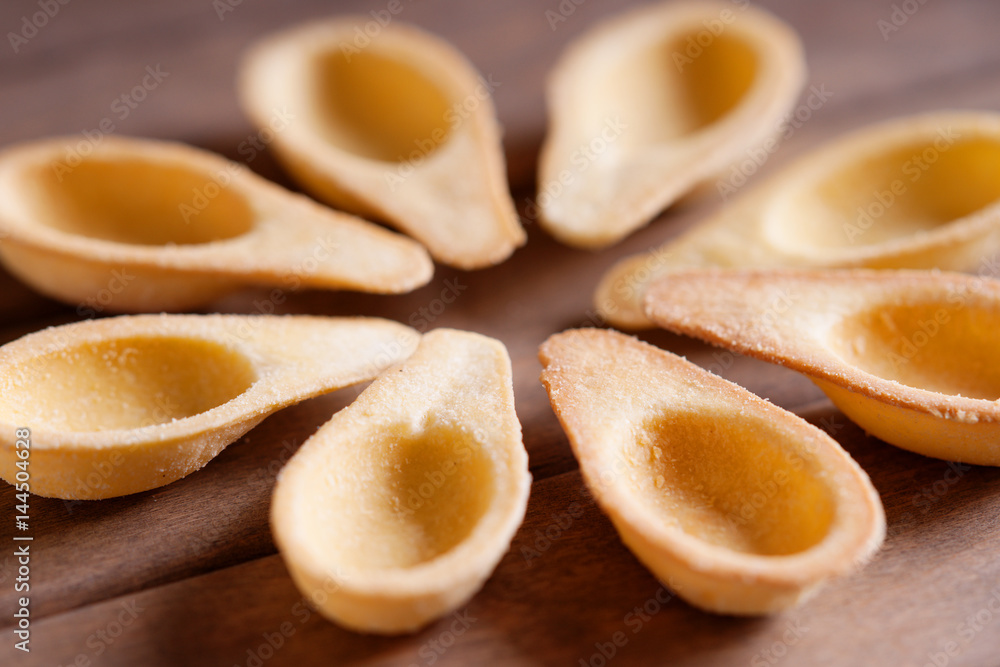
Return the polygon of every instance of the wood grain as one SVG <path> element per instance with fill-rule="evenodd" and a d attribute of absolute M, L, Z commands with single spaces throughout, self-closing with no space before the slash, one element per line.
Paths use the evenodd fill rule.
<path fill-rule="evenodd" d="M 107 501 L 74 503 L 32 498 L 32 653 L 15 652 L 11 635 L 16 565 L 6 546 L 0 557 L 0 664 L 7 665 L 581 665 L 926 665 L 1000 665 L 1000 471 L 951 465 L 898 450 L 865 435 L 835 410 L 807 380 L 789 371 L 730 355 L 660 331 L 642 338 L 687 357 L 826 428 L 869 472 L 886 505 L 890 532 L 884 551 L 861 573 L 832 585 L 802 608 L 770 619 L 738 619 L 702 614 L 671 595 L 622 546 L 609 522 L 584 494 L 575 462 L 539 383 L 536 348 L 548 335 L 569 327 L 596 324 L 589 296 L 601 273 L 620 257 L 657 245 L 722 205 L 710 187 L 707 196 L 686 201 L 619 245 L 597 253 L 562 248 L 529 223 L 529 243 L 502 266 L 470 274 L 439 267 L 432 284 L 409 295 L 385 297 L 319 292 L 292 293 L 276 312 L 379 315 L 425 327 L 449 326 L 477 331 L 502 339 L 512 355 L 518 411 L 535 479 L 526 521 L 494 576 L 464 610 L 410 637 L 378 638 L 347 633 L 309 612 L 276 554 L 267 524 L 269 496 L 277 469 L 312 432 L 357 395 L 358 387 L 306 402 L 272 416 L 200 471 L 163 489 Z M 237 108 L 233 77 L 240 52 L 257 36 L 308 18 L 381 9 L 386 3 L 301 1 L 290 5 L 243 0 L 220 18 L 209 0 L 76 2 L 68 2 L 18 51 L 0 44 L 0 144 L 92 130 L 109 116 L 120 134 L 178 139 L 243 160 L 236 147 L 254 132 Z M 884 40 L 878 21 L 892 19 L 893 1 L 760 2 L 796 26 L 806 43 L 811 85 L 831 92 L 759 171 L 763 174 L 842 131 L 895 115 L 941 108 L 1000 108 L 1000 3 L 927 2 Z M 513 190 L 522 204 L 533 195 L 534 164 L 545 127 L 544 80 L 563 45 L 595 22 L 635 3 L 628 0 L 585 1 L 552 30 L 545 11 L 559 11 L 558 0 L 497 2 L 405 1 L 401 18 L 445 36 L 502 84 L 496 92 Z M 78 320 L 76 308 L 45 300 L 0 271 L 0 343 L 49 325 Z M 111 110 L 113 101 L 138 83 L 147 64 L 171 74 L 123 119 Z M 255 313 L 267 292 L 250 289 L 212 304 L 205 312 Z M 0 4 L 0 26 L 7 35 L 40 9 L 35 0 Z M 0 492 L 1 543 L 11 545 L 14 493 L 6 484 Z M 249 161 L 250 168 L 285 185 L 292 185 L 266 152 Z M 456 283 L 459 297 L 432 321 L 419 313 Z"/>

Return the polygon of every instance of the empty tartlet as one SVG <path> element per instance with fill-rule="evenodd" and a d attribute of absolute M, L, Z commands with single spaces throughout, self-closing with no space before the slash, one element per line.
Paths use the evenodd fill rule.
<path fill-rule="evenodd" d="M 373 318 L 331 318 L 300 316 L 182 315 L 140 315 L 92 320 L 41 330 L 0 347 L 0 477 L 13 484 L 17 473 L 14 433 L 19 428 L 31 429 L 30 491 L 41 496 L 88 500 L 121 496 L 163 486 L 194 472 L 274 411 L 314 396 L 368 380 L 414 351 L 420 334 L 392 321 Z"/>
<path fill-rule="evenodd" d="M 593 299 L 598 312 L 615 326 L 635 329 L 653 326 L 643 313 L 642 298 L 647 286 L 658 277 L 677 270 L 700 268 L 843 268 L 975 270 L 983 258 L 1000 250 L 1000 112 L 943 111 L 889 120 L 839 137 L 794 161 L 684 235 L 655 250 L 624 259 L 612 267 L 601 280 Z"/>
<path fill-rule="evenodd" d="M 424 335 L 416 352 L 404 364 L 386 372 L 304 444 L 279 475 L 272 502 L 271 525 L 277 545 L 295 583 L 323 615 L 351 630 L 384 634 L 412 632 L 463 605 L 480 589 L 506 551 L 525 514 L 531 478 L 514 405 L 510 361 L 501 342 L 470 332 L 439 329 Z"/>
<path fill-rule="evenodd" d="M 542 381 L 577 458 L 585 482 L 627 546 L 658 578 L 689 603 L 711 612 L 741 615 L 760 615 L 778 612 L 809 598 L 827 580 L 856 570 L 874 554 L 884 538 L 885 520 L 881 502 L 865 473 L 833 439 L 798 417 L 670 353 L 614 331 L 583 328 L 554 335 L 541 346 Z"/>
<path fill-rule="evenodd" d="M 1000 466 L 1000 347 L 996 333 L 1000 325 L 1000 282 L 991 279 L 935 272 L 851 270 L 835 271 L 746 271 L 683 272 L 664 277 L 648 288 L 646 313 L 657 325 L 753 357 L 792 368 L 809 376 L 841 411 L 871 434 L 903 449 L 946 460 Z"/>
<path fill-rule="evenodd" d="M 497 84 L 479 74 L 467 59 L 450 44 L 419 29 L 393 21 L 372 37 L 358 40 L 367 15 L 309 23 L 269 37 L 255 45 L 244 58 L 239 81 L 243 107 L 255 124 L 266 129 L 276 117 L 290 116 L 292 120 L 273 137 L 272 149 L 296 180 L 316 196 L 336 206 L 386 222 L 422 242 L 437 261 L 463 269 L 478 269 L 504 261 L 526 239 L 507 187 L 500 131 L 490 93 Z"/>
<path fill-rule="evenodd" d="M 430 281 L 434 266 L 422 247 L 413 240 L 347 214 L 336 212 L 282 188 L 217 155 L 181 144 L 133 138 L 106 137 L 72 160 L 79 137 L 64 137 L 16 145 L 0 152 L 0 261 L 18 278 L 45 295 L 83 307 L 94 303 L 107 312 L 175 311 L 198 307 L 246 285 L 275 286 L 285 291 L 305 287 L 387 293 L 408 292 Z"/>
<path fill-rule="evenodd" d="M 643 7 L 607 21 L 571 43 L 553 70 L 548 84 L 549 128 L 540 159 L 538 197 L 541 224 L 560 241 L 577 247 L 598 248 L 614 243 L 643 225 L 684 194 L 754 150 L 771 150 L 798 95 L 806 73 L 802 44 L 791 27 L 763 10 L 718 2 L 666 2 Z"/>

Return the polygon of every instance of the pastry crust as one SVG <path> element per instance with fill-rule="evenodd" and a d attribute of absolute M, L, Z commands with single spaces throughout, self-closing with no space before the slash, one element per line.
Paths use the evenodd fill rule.
<path fill-rule="evenodd" d="M 329 209 L 290 192 L 217 155 L 182 144 L 124 137 L 105 137 L 77 162 L 67 164 L 65 157 L 80 137 L 63 137 L 27 143 L 5 149 L 0 155 L 0 230 L 6 237 L 0 247 L 0 259 L 13 274 L 45 295 L 84 307 L 102 293 L 101 312 L 177 311 L 198 307 L 248 284 L 274 286 L 284 290 L 306 287 L 388 293 L 408 292 L 430 281 L 434 267 L 423 248 L 412 240 L 355 217 Z"/>
<path fill-rule="evenodd" d="M 541 224 L 558 240 L 577 247 L 598 248 L 613 244 L 645 224 L 680 197 L 752 151 L 774 150 L 785 116 L 793 106 L 805 79 L 805 60 L 800 42 L 792 27 L 763 10 L 720 2 L 660 2 L 634 10 L 600 24 L 568 47 L 550 75 L 548 87 L 549 129 L 540 157 L 538 197 Z"/>
<path fill-rule="evenodd" d="M 658 326 L 807 374 L 847 416 L 880 439 L 908 450 L 941 459 L 985 465 L 1000 465 L 1000 350 L 995 333 L 1000 322 L 1000 282 L 993 279 L 935 272 L 857 270 L 834 271 L 762 270 L 678 272 L 662 278 L 649 288 L 646 300 L 647 314 Z"/>
<path fill-rule="evenodd" d="M 102 499 L 134 493 L 164 486 L 201 468 L 225 448 L 276 410 L 320 394 L 371 379 L 386 368 L 406 358 L 416 346 L 420 335 L 408 327 L 384 319 L 293 316 L 188 315 L 140 315 L 92 320 L 46 329 L 0 347 L 0 477 L 13 484 L 18 470 L 14 434 L 20 427 L 31 430 L 30 490 L 37 495 L 67 499 Z"/>
<path fill-rule="evenodd" d="M 584 480 L 628 547 L 661 580 L 691 604 L 712 612 L 745 615 L 771 614 L 792 606 L 812 595 L 826 580 L 855 570 L 872 556 L 884 538 L 885 522 L 882 505 L 866 474 L 834 440 L 809 423 L 674 355 L 614 331 L 586 329 L 555 334 L 542 345 L 539 355 L 544 368 L 541 378 L 580 465 Z"/>
<path fill-rule="evenodd" d="M 490 93 L 497 83 L 480 75 L 461 53 L 438 37 L 393 20 L 373 38 L 359 41 L 360 27 L 371 21 L 367 15 L 308 23 L 266 38 L 245 54 L 238 84 L 244 110 L 262 131 L 284 114 L 293 118 L 281 132 L 275 132 L 272 147 L 289 172 L 314 195 L 336 206 L 384 221 L 420 241 L 437 261 L 463 269 L 483 268 L 503 261 L 526 239 L 509 193 L 498 124 Z"/>
<path fill-rule="evenodd" d="M 375 380 L 349 407 L 340 412 L 304 444 L 279 475 L 272 502 L 271 524 L 275 540 L 294 581 L 324 616 L 352 630 L 384 634 L 412 632 L 463 605 L 479 590 L 504 554 L 524 517 L 531 479 L 514 404 L 509 356 L 500 341 L 467 332 L 439 329 L 426 334 L 411 359 Z"/>

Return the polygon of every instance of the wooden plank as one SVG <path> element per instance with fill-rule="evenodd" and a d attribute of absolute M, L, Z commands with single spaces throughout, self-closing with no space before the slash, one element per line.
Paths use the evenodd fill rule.
<path fill-rule="evenodd" d="M 490 582 L 465 609 L 410 637 L 382 638 L 354 635 L 322 620 L 307 608 L 275 555 L 47 618 L 38 624 L 39 648 L 35 664 L 69 664 L 79 653 L 92 657 L 104 645 L 104 664 L 152 665 L 253 664 L 251 656 L 268 657 L 270 645 L 279 645 L 270 664 L 297 664 L 322 656 L 326 664 L 405 665 L 432 664 L 600 664 L 600 652 L 615 651 L 614 664 L 749 665 L 787 656 L 787 665 L 920 664 L 953 640 L 962 649 L 956 664 L 986 664 L 995 654 L 1000 607 L 987 618 L 992 596 L 1000 596 L 1000 564 L 995 556 L 1000 470 L 957 466 L 909 454 L 867 438 L 834 411 L 818 411 L 812 416 L 836 424 L 837 435 L 867 470 L 886 501 L 892 532 L 886 549 L 861 573 L 831 585 L 801 608 L 769 619 L 736 619 L 701 613 L 665 591 L 619 542 L 611 524 L 592 503 L 576 471 L 535 482 L 527 520 Z M 141 610 L 111 643 L 95 633 L 117 633 L 117 619 L 131 609 Z"/>
<path fill-rule="evenodd" d="M 829 429 L 871 474 L 887 508 L 890 535 L 885 549 L 864 572 L 833 585 L 801 609 L 771 619 L 745 620 L 707 615 L 673 598 L 644 620 L 633 609 L 655 599 L 660 586 L 620 543 L 607 519 L 582 497 L 575 463 L 538 380 L 537 345 L 554 331 L 594 323 L 589 292 L 603 271 L 617 259 L 666 241 L 722 205 L 709 183 L 707 196 L 685 202 L 616 247 L 594 253 L 563 248 L 529 223 L 529 245 L 500 267 L 470 274 L 439 268 L 432 284 L 407 296 L 385 297 L 317 292 L 290 293 L 275 313 L 374 314 L 425 327 L 448 326 L 479 331 L 504 340 L 513 358 L 517 407 L 535 479 L 526 522 L 494 577 L 466 609 L 476 620 L 444 652 L 453 619 L 446 619 L 411 637 L 385 639 L 349 634 L 307 612 L 274 550 L 267 524 L 268 499 L 277 465 L 358 390 L 309 401 L 271 417 L 199 472 L 165 488 L 121 499 L 71 505 L 56 500 L 32 499 L 34 651 L 29 657 L 0 642 L 0 664 L 67 665 L 79 657 L 98 665 L 253 664 L 254 655 L 265 664 L 598 664 L 619 631 L 628 642 L 615 649 L 614 664 L 916 664 L 934 662 L 952 640 L 959 654 L 946 657 L 948 665 L 992 665 L 1000 651 L 1000 608 L 990 602 L 1000 586 L 1000 481 L 994 468 L 959 469 L 870 440 L 832 408 L 810 382 L 789 371 L 719 352 L 687 339 L 653 331 L 642 338 L 690 358 Z M 220 18 L 207 0 L 148 3 L 109 0 L 101 3 L 68 3 L 18 52 L 0 46 L 0 145 L 55 134 L 94 130 L 105 116 L 114 118 L 116 133 L 180 139 L 242 160 L 236 147 L 254 131 L 237 109 L 233 77 L 239 53 L 252 39 L 284 25 L 337 12 L 368 12 L 385 4 L 362 2 L 240 3 Z M 762 176 L 836 134 L 881 118 L 937 108 L 1000 108 L 1000 4 L 976 2 L 927 3 L 884 39 L 878 21 L 891 20 L 894 2 L 760 2 L 796 25 L 806 42 L 811 84 L 832 92 L 759 171 Z M 582 3 L 552 29 L 545 11 L 558 11 L 559 2 L 466 3 L 443 0 L 405 4 L 401 18 L 445 36 L 503 84 L 495 92 L 515 194 L 522 203 L 531 196 L 536 156 L 545 129 L 544 78 L 563 45 L 601 18 L 637 3 L 627 0 Z M 44 300 L 0 271 L 0 342 L 77 317 L 75 308 Z M 110 104 L 158 63 L 171 75 L 125 118 L 115 116 Z M 13 558 L 0 554 L 0 625 L 8 636 L 15 602 Z M 213 303 L 206 311 L 255 313 L 268 308 L 266 291 L 251 289 Z M 12 31 L 39 9 L 35 0 L 0 3 L 0 26 Z M 286 185 L 292 185 L 265 152 L 248 166 Z M 285 623 L 294 631 L 266 661 L 266 641 Z M 524 559 L 546 531 L 557 536 L 538 558 Z M 0 541 L 10 545 L 12 522 L 0 519 Z M 0 488 L 0 508 L 14 506 L 12 488 Z M 565 516 L 573 502 L 582 502 L 580 515 L 567 525 Z M 442 294 L 450 289 L 457 298 L 437 315 Z"/>

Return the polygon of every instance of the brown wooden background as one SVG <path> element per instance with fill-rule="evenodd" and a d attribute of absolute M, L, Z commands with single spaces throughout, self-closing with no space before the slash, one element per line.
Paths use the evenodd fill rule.
<path fill-rule="evenodd" d="M 309 292 L 292 295 L 279 312 L 382 315 L 404 322 L 439 296 L 447 279 L 464 286 L 458 299 L 432 323 L 484 332 L 506 342 L 514 363 L 517 406 L 535 480 L 525 523 L 492 579 L 467 607 L 469 629 L 456 636 L 448 618 L 409 638 L 357 636 L 305 612 L 271 540 L 266 518 L 274 474 L 290 453 L 358 390 L 312 400 L 271 417 L 198 473 L 162 489 L 119 499 L 80 503 L 32 498 L 32 653 L 15 652 L 10 627 L 14 603 L 13 488 L 0 493 L 0 664 L 7 665 L 571 665 L 926 665 L 1000 665 L 1000 613 L 989 608 L 1000 595 L 1000 471 L 983 467 L 949 473 L 949 464 L 900 451 L 865 435 L 837 412 L 809 382 L 791 372 L 721 353 L 686 339 L 655 332 L 643 338 L 681 354 L 826 427 L 870 473 L 886 505 L 890 534 L 884 550 L 864 572 L 830 586 L 804 607 L 773 618 L 749 620 L 703 614 L 677 599 L 657 602 L 659 585 L 619 542 L 607 519 L 580 495 L 581 479 L 537 377 L 536 347 L 550 333 L 587 323 L 591 289 L 604 269 L 619 258 L 670 238 L 720 204 L 714 196 L 676 208 L 620 245 L 595 254 L 562 248 L 532 226 L 528 245 L 500 267 L 470 274 L 439 268 L 431 285 L 408 296 L 386 297 Z M 5 0 L 0 9 L 0 144 L 97 128 L 110 117 L 117 133 L 182 140 L 238 158 L 237 146 L 254 132 L 237 107 L 233 79 L 239 52 L 259 35 L 307 18 L 384 8 L 387 2 L 227 0 L 221 20 L 211 0 L 155 2 L 71 0 L 15 54 L 6 35 L 40 9 L 37 0 Z M 896 0 L 901 11 L 919 9 L 884 40 L 878 21 L 892 21 L 892 1 L 760 2 L 797 26 L 806 44 L 811 84 L 833 93 L 765 165 L 764 172 L 843 130 L 894 115 L 948 107 L 1000 109 L 1000 2 Z M 496 93 L 514 189 L 520 201 L 532 194 L 533 166 L 545 125 L 542 91 L 545 75 L 563 44 L 599 19 L 634 3 L 623 0 L 585 0 L 552 31 L 545 11 L 559 11 L 559 0 L 482 2 L 404 0 L 400 18 L 448 37 L 501 84 Z M 76 309 L 41 298 L 0 271 L 0 343 L 46 326 L 77 320 Z M 147 64 L 170 75 L 124 118 L 111 104 L 141 81 Z M 249 290 L 213 304 L 208 311 L 251 312 L 267 292 Z M 288 184 L 266 153 L 251 161 L 252 169 Z M 565 516 L 576 501 L 585 509 L 567 525 Z M 525 560 L 524 547 L 539 548 L 541 557 Z M 600 656 L 618 639 L 611 661 Z"/>

